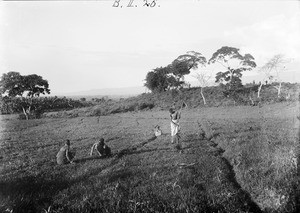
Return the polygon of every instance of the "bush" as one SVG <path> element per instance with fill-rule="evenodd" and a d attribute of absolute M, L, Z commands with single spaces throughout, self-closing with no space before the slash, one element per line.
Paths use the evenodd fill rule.
<path fill-rule="evenodd" d="M 93 109 L 91 113 L 90 112 L 89 116 L 99 116 L 103 115 L 103 111 L 99 108 L 94 108 L 96 109 Z"/>
<path fill-rule="evenodd" d="M 154 108 L 155 105 L 152 103 L 140 103 L 138 106 L 139 110 L 147 109 L 151 109 Z"/>
<path fill-rule="evenodd" d="M 77 100 L 69 99 L 65 97 L 61 98 L 55 97 L 42 97 L 30 99 L 32 101 L 29 101 L 29 99 L 22 97 L 16 97 L 12 98 L 8 97 L 3 97 L 1 101 L 0 110 L 1 114 L 23 113 L 22 112 L 22 108 L 23 106 L 27 108 L 30 104 L 32 110 L 34 110 L 34 114 L 30 117 L 36 118 L 40 118 L 42 114 L 42 112 L 65 110 L 84 107 L 90 106 L 94 105 L 90 102 L 81 101 Z"/>
<path fill-rule="evenodd" d="M 36 111 L 32 111 L 29 115 L 28 113 L 28 119 L 40 119 L 42 117 L 43 113 L 43 112 L 39 110 L 34 110 Z M 26 120 L 26 117 L 24 113 L 20 113 L 18 117 L 18 119 L 22 120 Z"/>

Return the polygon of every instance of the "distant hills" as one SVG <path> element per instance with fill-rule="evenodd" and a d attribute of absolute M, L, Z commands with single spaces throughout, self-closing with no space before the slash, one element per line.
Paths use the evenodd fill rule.
<path fill-rule="evenodd" d="M 143 86 L 135 86 L 135 87 L 113 88 L 94 89 L 83 91 L 74 92 L 66 93 L 59 93 L 59 92 L 51 94 L 52 97 L 54 95 L 59 96 L 63 96 L 75 98 L 79 98 L 84 97 L 88 99 L 95 98 L 100 98 L 105 96 L 106 97 L 114 99 L 125 98 L 139 95 L 140 94 L 150 92 Z M 299 82 L 300 80 L 300 73 L 292 71 L 293 72 L 285 72 L 283 76 L 282 75 L 282 80 L 285 82 L 292 82 L 290 83 Z M 252 83 L 254 80 L 257 84 L 261 80 L 262 80 L 261 76 L 256 75 L 253 75 L 249 76 L 243 76 L 242 80 L 244 84 L 248 83 Z M 200 84 L 196 81 L 189 81 L 192 87 L 196 87 Z M 212 79 L 211 86 L 215 85 L 214 79 Z"/>
<path fill-rule="evenodd" d="M 57 94 L 57 96 L 63 96 L 77 98 L 83 97 L 90 98 L 100 98 L 105 96 L 109 98 L 125 98 L 138 95 L 146 92 L 146 88 L 141 86 L 139 87 L 134 87 L 116 88 L 112 88 L 94 89 L 85 91 L 81 91 L 69 93 L 65 93 Z"/>

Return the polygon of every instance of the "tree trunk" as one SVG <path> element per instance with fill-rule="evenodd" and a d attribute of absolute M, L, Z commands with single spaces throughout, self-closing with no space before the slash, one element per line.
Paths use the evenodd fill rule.
<path fill-rule="evenodd" d="M 275 86 L 273 87 L 277 89 L 277 93 L 279 99 L 280 97 L 281 91 L 282 83 L 281 81 L 278 86 Z"/>
<path fill-rule="evenodd" d="M 232 84 L 233 72 L 230 71 L 230 78 L 229 85 L 229 89 L 231 89 Z"/>
<path fill-rule="evenodd" d="M 29 119 L 28 116 L 28 114 L 24 107 L 22 107 L 24 115 L 25 115 L 27 121 Z"/>
<path fill-rule="evenodd" d="M 279 98 L 281 93 L 281 89 L 282 83 L 280 81 L 278 89 L 278 98 Z"/>
<path fill-rule="evenodd" d="M 206 104 L 206 100 L 203 93 L 203 88 L 202 86 L 200 91 L 204 104 L 205 106 Z"/>
<path fill-rule="evenodd" d="M 260 98 L 260 93 L 263 85 L 261 81 L 259 88 L 258 87 L 257 98 Z"/>
<path fill-rule="evenodd" d="M 250 97 L 252 96 L 249 96 L 250 102 L 251 100 L 251 105 L 254 106 L 255 104 L 252 98 Z"/>

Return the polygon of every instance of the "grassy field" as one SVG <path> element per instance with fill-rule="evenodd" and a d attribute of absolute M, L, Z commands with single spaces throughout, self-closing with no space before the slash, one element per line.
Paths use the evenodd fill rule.
<path fill-rule="evenodd" d="M 54 116 L 55 112 L 50 113 L 44 118 L 36 120 L 19 120 L 14 116 L 1 116 L 0 191 L 0 212 L 296 212 L 299 207 L 299 180 L 297 175 L 298 137 L 299 124 L 296 117 L 299 113 L 299 105 L 294 103 L 280 103 L 261 107 L 247 106 L 187 109 L 183 111 L 181 122 L 182 131 L 181 138 L 183 149 L 182 154 L 170 142 L 170 124 L 168 111 L 151 110 L 142 112 L 132 112 L 103 116 L 83 116 L 76 110 L 76 116 L 72 116 L 73 111 L 66 112 L 60 116 Z M 76 150 L 76 163 L 62 166 L 56 165 L 55 155 L 67 138 L 71 140 L 71 149 Z M 89 156 L 90 148 L 100 137 L 104 137 L 114 154 L 112 158 L 102 159 Z M 154 138 L 153 127 L 160 124 L 163 133 L 162 137 Z"/>

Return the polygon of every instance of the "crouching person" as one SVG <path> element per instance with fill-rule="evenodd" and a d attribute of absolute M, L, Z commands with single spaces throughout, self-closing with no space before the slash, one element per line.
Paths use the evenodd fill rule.
<path fill-rule="evenodd" d="M 158 126 L 155 126 L 154 131 L 155 136 L 157 137 L 162 135 L 162 130 L 161 132 L 160 126 L 156 125 Z"/>
<path fill-rule="evenodd" d="M 111 151 L 110 147 L 109 147 L 104 143 L 104 139 L 102 138 L 100 138 L 100 140 L 94 144 L 93 145 L 91 149 L 90 155 L 93 155 L 94 150 L 96 150 L 96 151 L 100 157 L 110 157 L 111 155 Z"/>
<path fill-rule="evenodd" d="M 60 149 L 56 156 L 57 160 L 57 164 L 62 165 L 60 164 L 64 164 L 73 163 L 73 159 L 75 155 L 75 153 L 70 151 L 70 141 L 68 140 L 66 140 L 66 142 L 64 146 Z"/>

